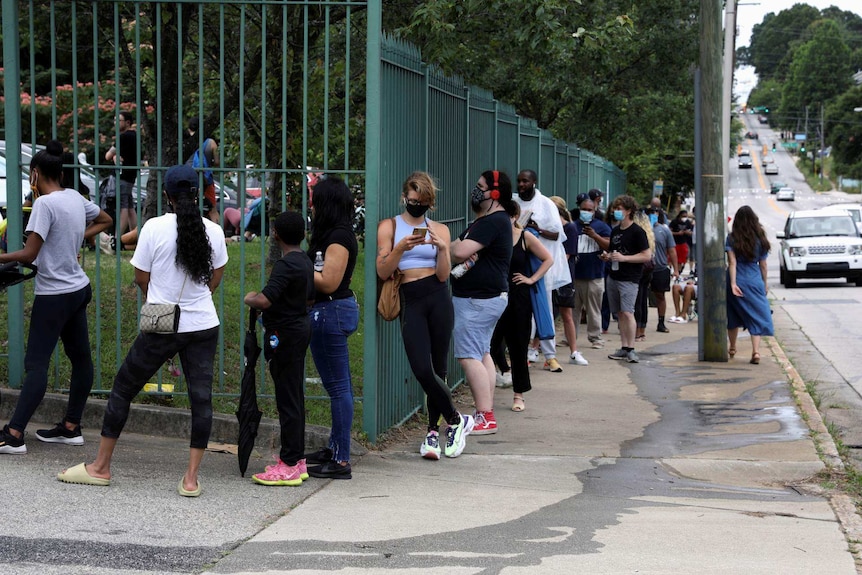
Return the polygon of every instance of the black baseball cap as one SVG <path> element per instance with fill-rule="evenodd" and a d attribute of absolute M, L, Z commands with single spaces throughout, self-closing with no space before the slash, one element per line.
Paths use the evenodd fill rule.
<path fill-rule="evenodd" d="M 598 198 L 600 198 L 604 196 L 604 194 L 601 190 L 597 189 L 591 189 L 588 193 L 589 198 L 594 201 Z"/>
<path fill-rule="evenodd" d="M 166 173 L 164 179 L 164 184 L 165 192 L 170 196 L 175 196 L 183 192 L 187 192 L 193 188 L 197 188 L 198 184 L 198 174 L 191 166 L 184 164 L 170 167 Z"/>
<path fill-rule="evenodd" d="M 579 205 L 583 202 L 588 199 L 590 199 L 590 197 L 588 193 L 581 193 L 577 195 L 576 200 L 576 204 Z"/>

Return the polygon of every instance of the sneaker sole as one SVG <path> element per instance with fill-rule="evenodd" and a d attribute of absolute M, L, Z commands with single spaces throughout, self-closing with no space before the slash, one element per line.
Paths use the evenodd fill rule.
<path fill-rule="evenodd" d="M 82 436 L 75 437 L 71 438 L 61 437 L 63 436 L 50 438 L 51 437 L 44 437 L 40 435 L 37 431 L 35 435 L 37 439 L 43 442 L 48 443 L 62 444 L 80 446 L 84 445 L 84 440 Z"/>
<path fill-rule="evenodd" d="M 441 456 L 440 451 L 428 450 L 424 449 L 424 444 L 420 449 L 420 454 L 422 458 L 430 460 L 439 460 Z"/>
<path fill-rule="evenodd" d="M 473 430 L 470 435 L 488 435 L 497 433 L 497 428 L 493 428 L 491 429 L 477 430 Z"/>
<path fill-rule="evenodd" d="M 256 476 L 252 476 L 252 480 L 256 483 L 261 485 L 270 486 L 296 486 L 301 485 L 303 479 L 287 480 L 275 480 L 271 481 L 262 479 Z"/>
<path fill-rule="evenodd" d="M 570 360 L 569 363 L 573 365 L 586 366 L 590 364 L 588 362 L 586 363 L 579 362 L 575 360 Z"/>
<path fill-rule="evenodd" d="M 7 445 L 0 447 L 0 454 L 17 454 L 22 455 L 27 453 L 27 449 L 26 446 L 15 447 Z"/>

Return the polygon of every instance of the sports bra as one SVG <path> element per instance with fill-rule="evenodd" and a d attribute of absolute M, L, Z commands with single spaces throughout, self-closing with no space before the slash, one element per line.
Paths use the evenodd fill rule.
<path fill-rule="evenodd" d="M 436 268 L 437 247 L 430 243 L 426 243 L 417 246 L 410 250 L 403 253 L 399 262 L 398 269 L 402 270 L 421 268 Z M 400 215 L 395 217 L 395 229 L 393 246 L 395 245 L 403 238 L 408 235 L 412 235 L 415 226 L 404 221 Z M 428 220 L 426 218 L 425 226 L 430 227 Z"/>

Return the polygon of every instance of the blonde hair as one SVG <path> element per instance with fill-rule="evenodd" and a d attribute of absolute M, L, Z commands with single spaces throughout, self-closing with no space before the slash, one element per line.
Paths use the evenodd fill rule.
<path fill-rule="evenodd" d="M 402 198 L 406 198 L 410 191 L 414 191 L 418 193 L 420 202 L 429 204 L 432 211 L 435 207 L 436 203 L 436 194 L 438 189 L 435 181 L 431 175 L 422 171 L 414 171 L 405 181 L 402 188 Z"/>
<path fill-rule="evenodd" d="M 550 198 L 556 206 L 559 212 L 560 217 L 566 222 L 570 222 L 572 221 L 570 213 L 563 198 L 559 196 L 552 196 Z"/>
<path fill-rule="evenodd" d="M 652 226 L 647 216 L 641 211 L 636 211 L 633 216 L 633 221 L 646 232 L 650 249 L 653 255 L 655 255 L 655 238 Z"/>

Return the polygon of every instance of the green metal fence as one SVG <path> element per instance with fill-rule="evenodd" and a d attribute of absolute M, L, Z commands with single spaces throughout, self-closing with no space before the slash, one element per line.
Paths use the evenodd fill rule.
<path fill-rule="evenodd" d="M 75 168 L 82 169 L 94 201 L 100 201 L 98 182 L 116 169 L 104 156 L 120 134 L 116 116 L 123 110 L 133 113 L 139 156 L 134 163 L 141 174 L 136 185 L 138 226 L 149 215 L 163 213 L 160 189 L 164 170 L 187 159 L 186 143 L 194 150 L 211 134 L 219 141 L 218 166 L 214 168 L 221 212 L 232 203 L 241 209 L 262 192 L 270 206 L 237 230 L 240 237 L 249 226 L 266 232 L 268 218 L 288 207 L 307 213 L 307 175 L 321 172 L 341 176 L 354 186 L 365 184 L 364 107 L 365 74 L 368 37 L 379 37 L 380 1 L 201 0 L 136 2 L 113 0 L 11 0 L 2 4 L 3 54 L 3 136 L 8 166 L 8 250 L 19 249 L 22 243 L 22 198 L 15 192 L 27 178 L 30 158 L 19 151 L 58 138 L 73 154 Z M 92 279 L 95 304 L 90 306 L 93 357 L 96 368 L 94 393 L 107 393 L 118 367 L 137 332 L 140 297 L 133 283 L 128 251 L 110 256 L 84 249 L 81 263 Z M 242 294 L 263 287 L 272 248 L 266 241 L 232 246 L 226 277 L 230 277 L 214 296 L 222 321 L 214 394 L 229 397 L 236 395 L 242 368 L 242 346 L 246 322 Z M 23 379 L 25 316 L 32 284 L 8 289 L 0 337 L 9 341 L 3 364 L 9 386 L 18 387 Z M 51 389 L 64 390 L 70 368 L 64 356 L 57 352 L 50 380 Z M 200 117 L 201 128 L 194 136 L 184 130 L 192 116 Z M 156 382 L 183 384 L 166 370 L 159 372 Z M 272 396 L 266 377 L 259 377 L 261 395 Z M 323 398 L 321 386 L 311 384 L 308 395 Z M 368 21 L 377 21 L 377 33 L 368 34 Z M 80 152 L 86 156 L 87 167 L 76 159 Z M 119 208 L 112 215 L 119 222 Z"/>
<path fill-rule="evenodd" d="M 449 225 L 454 236 L 464 229 L 470 216 L 468 192 L 481 171 L 494 167 L 514 175 L 521 168 L 535 169 L 544 195 L 563 195 L 570 204 L 578 193 L 597 186 L 613 197 L 625 189 L 625 177 L 613 164 L 585 150 L 557 140 L 482 89 L 469 86 L 424 64 L 417 48 L 381 35 L 381 1 L 201 0 L 134 2 L 115 0 L 24 0 L 3 2 L 3 136 L 8 167 L 7 191 L 19 189 L 29 163 L 20 146 L 59 138 L 76 157 L 83 151 L 90 166 L 73 163 L 90 175 L 93 199 L 100 200 L 96 183 L 115 168 L 103 156 L 119 135 L 116 117 L 120 110 L 132 111 L 141 155 L 136 164 L 142 174 L 135 191 L 148 197 L 137 206 L 138 226 L 146 216 L 161 213 L 161 180 L 167 167 L 185 161 L 184 144 L 191 138 L 196 147 L 211 133 L 220 140 L 216 181 L 240 207 L 262 190 L 270 205 L 255 221 L 265 232 L 268 218 L 288 207 L 307 212 L 307 176 L 321 172 L 338 175 L 366 192 L 365 276 L 354 279 L 366 296 L 360 331 L 353 339 L 364 338 L 364 352 L 353 360 L 358 402 L 362 402 L 363 428 L 371 441 L 421 408 L 424 398 L 404 356 L 398 324 L 379 321 L 374 310 L 376 222 L 398 213 L 401 182 L 412 170 L 425 169 L 438 179 L 441 189 L 434 218 Z M 139 301 L 127 255 L 82 251 L 82 264 L 93 279 L 95 303 L 90 308 L 96 378 L 94 392 L 105 393 L 137 330 Z M 260 241 L 235 245 L 227 273 L 235 285 L 214 295 L 222 321 L 215 395 L 232 398 L 238 392 L 245 325 L 243 293 L 261 288 L 272 247 Z M 18 387 L 23 377 L 26 286 L 8 289 L 0 337 L 8 340 L 5 368 L 9 384 Z M 10 191 L 7 205 L 9 250 L 20 248 L 22 235 L 22 198 Z M 58 352 L 50 383 L 53 390 L 63 390 L 70 366 Z M 206 129 L 190 137 L 183 129 L 191 116 L 200 117 Z M 462 379 L 454 359 L 450 365 L 450 385 Z M 308 397 L 324 399 L 320 385 L 310 383 Z M 260 395 L 271 395 L 266 377 L 260 377 Z M 174 382 L 164 369 L 156 382 Z"/>
<path fill-rule="evenodd" d="M 437 179 L 440 189 L 433 218 L 448 225 L 454 237 L 465 229 L 471 214 L 468 191 L 484 169 L 502 169 L 513 178 L 521 168 L 537 171 L 539 186 L 545 196 L 560 195 L 572 206 L 578 193 L 597 187 L 604 190 L 608 199 L 625 192 L 626 177 L 614 164 L 588 151 L 555 139 L 547 130 L 540 129 L 533 120 L 519 117 L 511 106 L 498 102 L 490 92 L 465 83 L 423 63 L 419 49 L 403 41 L 384 36 L 382 44 L 380 145 L 378 194 L 367 196 L 369 232 L 378 220 L 399 214 L 401 182 L 414 170 L 427 170 Z M 372 439 L 380 432 L 402 421 L 422 407 L 422 393 L 407 364 L 397 322 L 387 323 L 376 318 L 372 308 L 365 311 L 365 373 L 366 389 L 364 411 L 366 431 Z M 376 252 L 376 235 L 368 233 L 366 239 L 367 290 L 375 283 L 370 255 Z M 453 387 L 463 379 L 455 359 L 450 359 L 449 382 Z M 372 379 L 375 386 L 374 396 L 369 394 Z"/>

